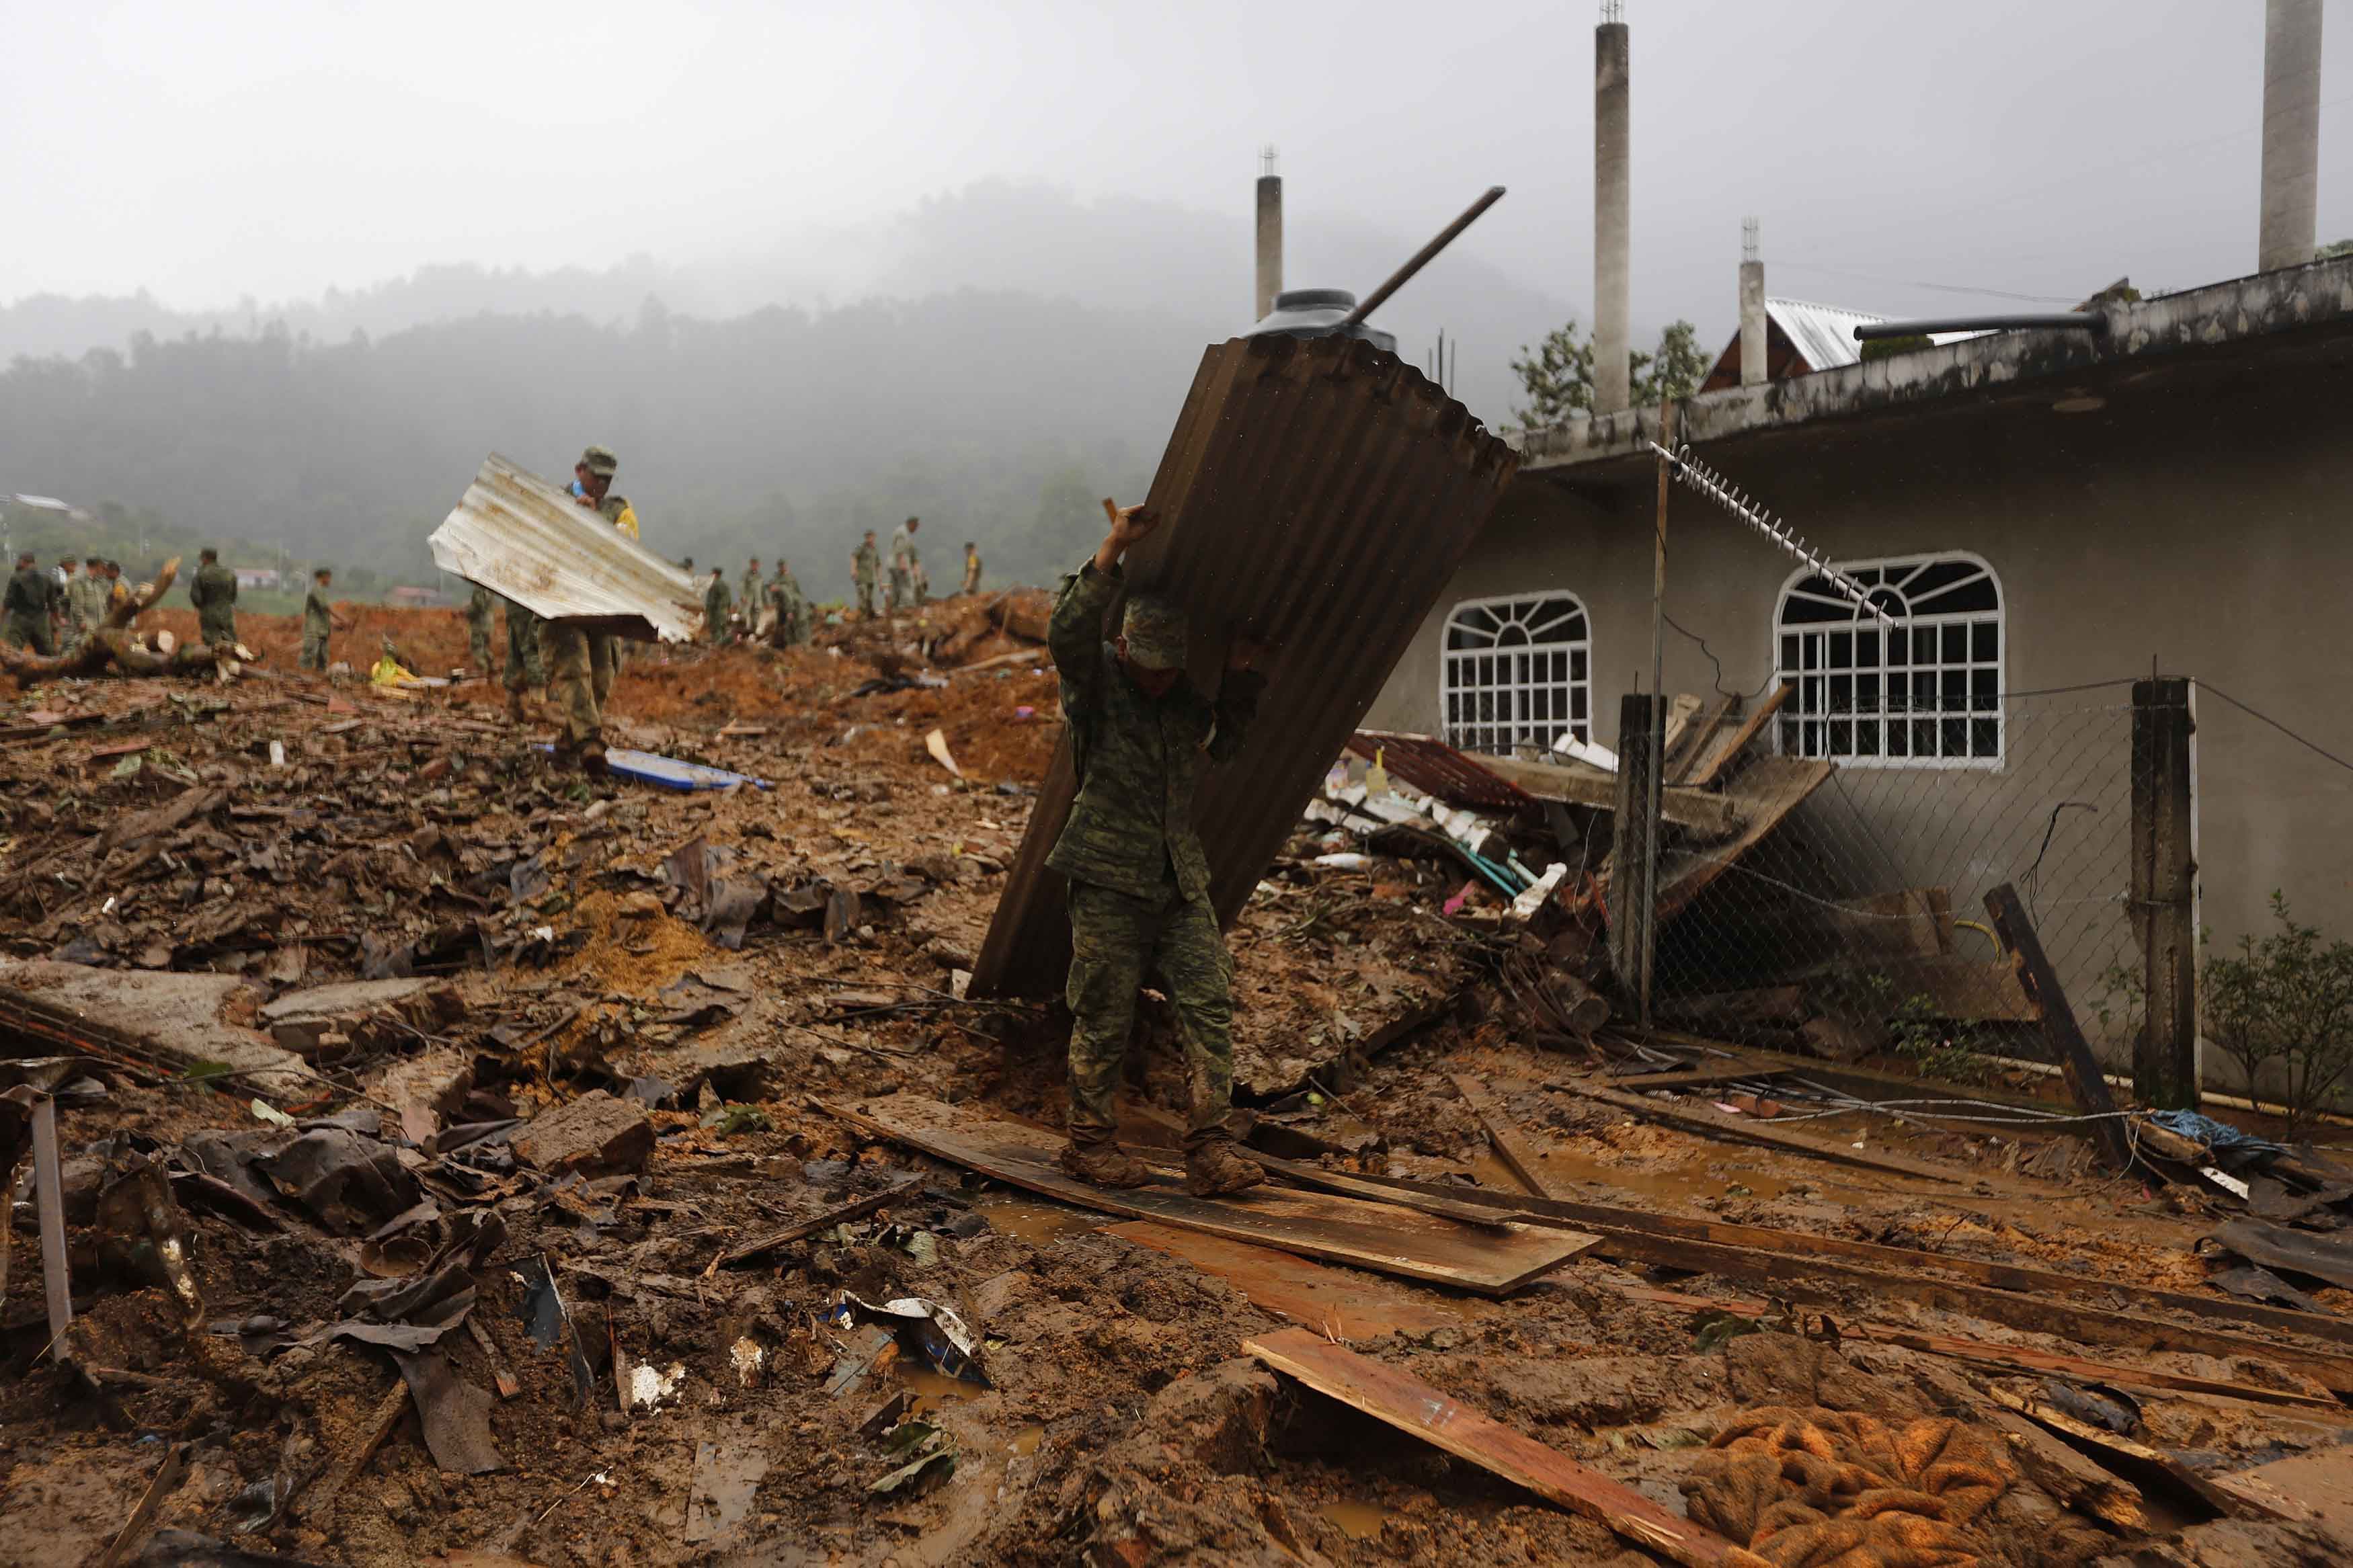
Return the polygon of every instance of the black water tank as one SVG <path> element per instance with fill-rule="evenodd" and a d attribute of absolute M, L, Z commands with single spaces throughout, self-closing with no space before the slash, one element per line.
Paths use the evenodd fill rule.
<path fill-rule="evenodd" d="M 1349 290 L 1335 289 L 1305 289 L 1282 291 L 1276 296 L 1271 312 L 1242 335 L 1250 336 L 1280 333 L 1305 338 L 1331 336 L 1356 304 L 1356 297 Z M 1367 341 L 1384 352 L 1396 353 L 1395 335 L 1360 323 L 1346 329 L 1345 335 Z"/>

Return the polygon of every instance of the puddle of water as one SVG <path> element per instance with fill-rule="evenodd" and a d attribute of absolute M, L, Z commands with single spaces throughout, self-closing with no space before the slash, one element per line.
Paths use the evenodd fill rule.
<path fill-rule="evenodd" d="M 1387 1521 L 1394 1516 L 1395 1510 L 1375 1504 L 1351 1500 L 1334 1500 L 1318 1505 L 1316 1512 L 1354 1540 L 1378 1539 Z"/>
<path fill-rule="evenodd" d="M 917 1363 L 909 1357 L 902 1356 L 892 1363 L 892 1372 L 915 1397 L 915 1413 L 927 1413 L 934 1410 L 943 1403 L 965 1401 L 976 1398 L 987 1391 L 983 1385 L 953 1377 Z"/>
<path fill-rule="evenodd" d="M 1027 1457 L 1035 1453 L 1041 1444 L 1045 1432 L 1043 1425 L 1032 1425 L 1024 1428 L 1015 1436 L 1010 1446 L 1011 1452 L 1018 1456 Z"/>
<path fill-rule="evenodd" d="M 1112 1218 L 1039 1199 L 1008 1194 L 988 1195 L 975 1199 L 974 1207 L 987 1219 L 993 1229 L 1039 1247 L 1047 1247 L 1065 1237 L 1092 1232 L 1113 1222 Z"/>
<path fill-rule="evenodd" d="M 1554 1143 L 1540 1155 L 1538 1168 L 1548 1180 L 1600 1184 L 1663 1203 L 1688 1204 L 1736 1195 L 1771 1200 L 1800 1189 L 1825 1185 L 1823 1178 L 1792 1178 L 1746 1164 L 1724 1147 L 1694 1151 L 1688 1162 L 1668 1164 L 1632 1162 L 1612 1163 L 1594 1158 L 1569 1145 Z M 1475 1157 L 1471 1167 L 1481 1185 L 1513 1194 L 1525 1190 L 1507 1167 L 1490 1150 Z"/>

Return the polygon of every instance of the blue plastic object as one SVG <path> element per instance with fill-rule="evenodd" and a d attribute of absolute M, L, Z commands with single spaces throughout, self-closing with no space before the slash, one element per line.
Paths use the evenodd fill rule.
<path fill-rule="evenodd" d="M 739 784 L 763 790 L 774 788 L 771 782 L 711 766 L 625 748 L 614 748 L 606 752 L 607 768 L 612 774 L 680 792 L 718 791 Z M 555 747 L 543 742 L 537 749 L 552 754 Z"/>

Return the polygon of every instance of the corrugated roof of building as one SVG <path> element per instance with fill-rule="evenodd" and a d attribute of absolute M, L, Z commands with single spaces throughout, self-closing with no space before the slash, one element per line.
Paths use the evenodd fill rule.
<path fill-rule="evenodd" d="M 491 454 L 457 506 L 428 540 L 438 567 L 490 589 L 541 616 L 643 640 L 694 640 L 702 628 L 700 590 L 686 572 L 648 551 L 557 487 L 496 454 Z"/>
<path fill-rule="evenodd" d="M 1220 668 L 1227 637 L 1244 628 L 1267 640 L 1269 685 L 1241 752 L 1208 774 L 1194 812 L 1212 873 L 1211 897 L 1222 922 L 1237 915 L 1467 551 L 1518 466 L 1514 453 L 1419 372 L 1363 341 L 1264 335 L 1208 347 L 1145 500 L 1166 521 L 1128 556 L 1126 582 L 1177 599 L 1197 628 L 1194 667 L 1207 676 Z M 1066 739 L 1046 777 L 971 981 L 971 994 L 1054 991 L 1063 984 L 1070 953 L 1063 880 L 1044 863 L 1071 811 L 1075 784 Z"/>
<path fill-rule="evenodd" d="M 1811 369 L 1818 372 L 1860 363 L 1862 346 L 1852 336 L 1857 325 L 1878 324 L 1888 318 L 1820 303 L 1769 296 L 1765 302 L 1768 319 L 1778 324 Z M 1930 342 L 1939 345 L 1983 334 L 1973 332 L 1931 333 Z"/>

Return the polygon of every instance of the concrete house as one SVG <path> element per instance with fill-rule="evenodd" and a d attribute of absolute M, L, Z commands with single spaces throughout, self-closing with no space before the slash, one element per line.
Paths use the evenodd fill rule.
<path fill-rule="evenodd" d="M 1669 505 L 1662 689 L 1759 698 L 1785 680 L 1794 692 L 1762 740 L 1770 750 L 1838 762 L 1838 785 L 1810 801 L 1803 816 L 1850 853 L 1822 883 L 1840 895 L 1941 883 L 1957 912 L 1994 881 L 2044 882 L 2053 955 L 2084 1012 L 2126 929 L 2130 681 L 2155 673 L 2196 678 L 2196 822 L 2203 921 L 2222 942 L 2265 925 L 2269 895 L 2283 890 L 2299 919 L 2353 938 L 2353 771 L 2310 748 L 2353 759 L 2347 605 L 2353 600 L 2353 446 L 2342 430 L 2353 396 L 2353 259 L 2341 258 L 2102 310 L 2105 331 L 2008 331 L 1696 395 L 1681 407 L 1679 437 L 1845 571 L 1862 579 L 1898 627 L 1881 630 L 1760 533 L 1679 486 Z M 1651 681 L 1657 410 L 1635 409 L 1526 434 L 1523 470 L 1368 715 L 1367 726 L 1437 735 L 1478 751 L 1546 744 L 1563 731 L 1613 744 L 1620 696 Z M 2297 732 L 2306 746 L 2216 695 L 2219 691 Z"/>

